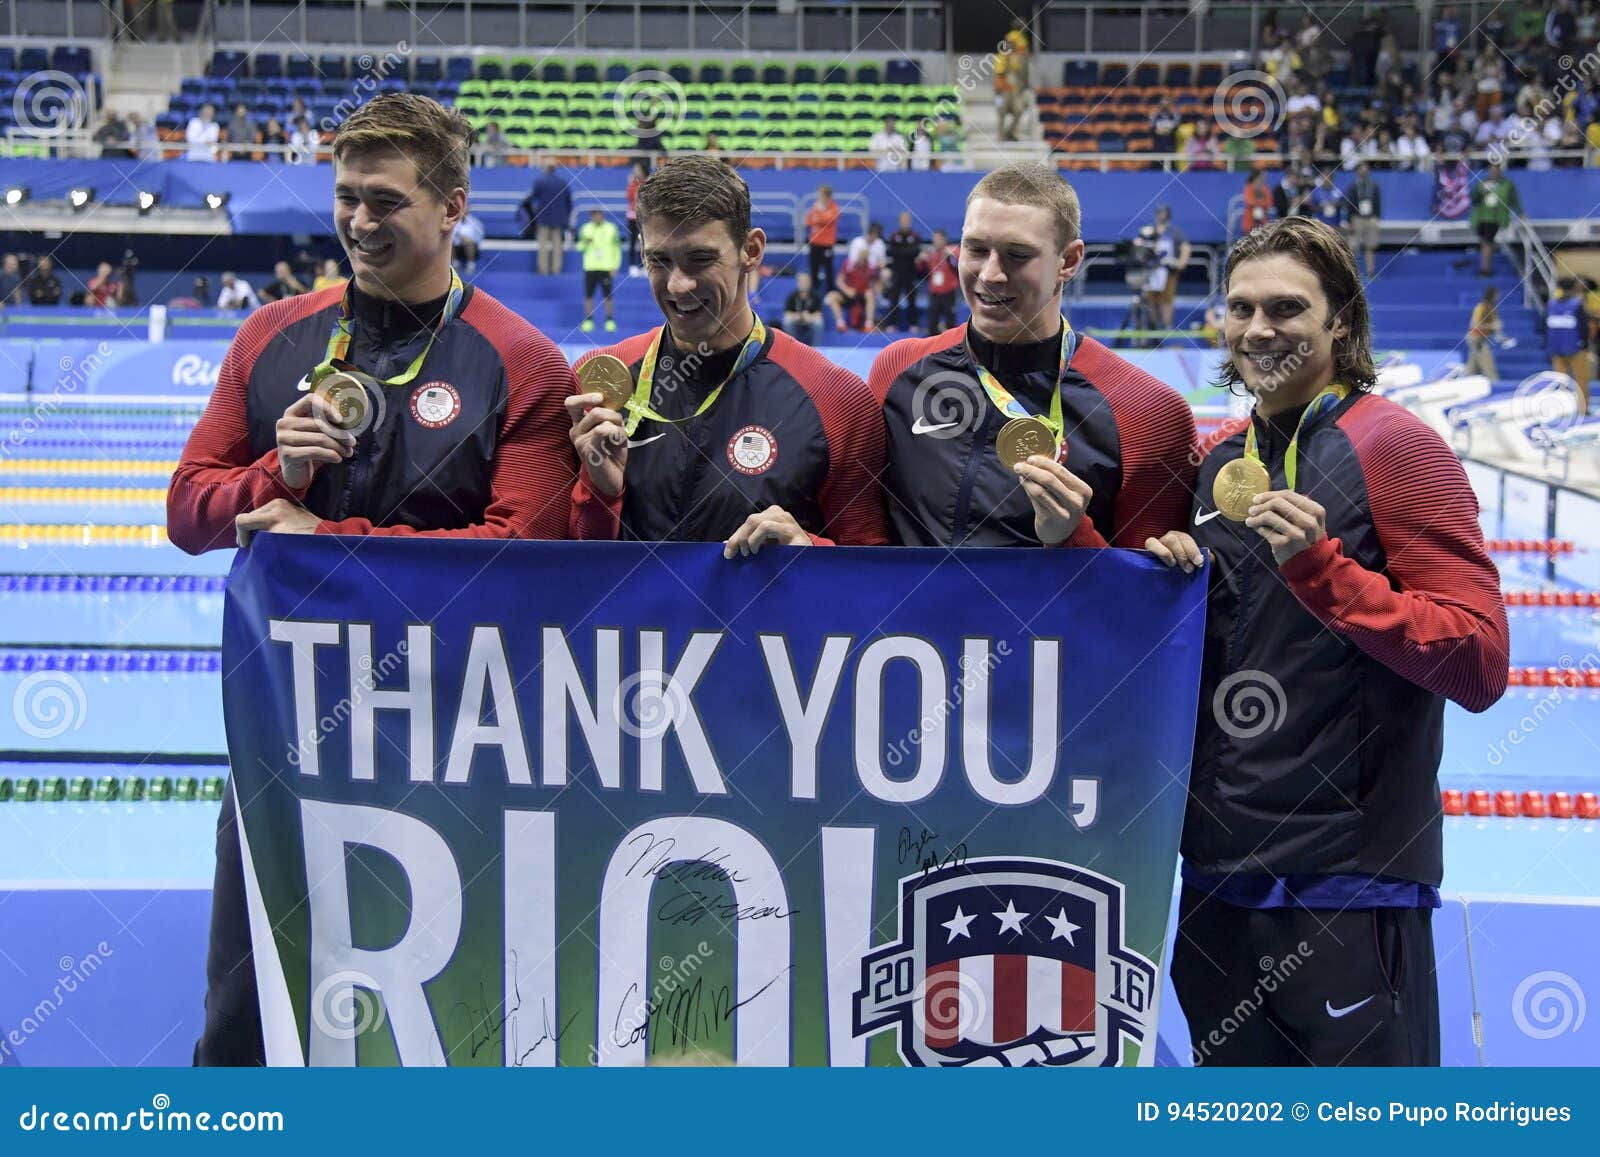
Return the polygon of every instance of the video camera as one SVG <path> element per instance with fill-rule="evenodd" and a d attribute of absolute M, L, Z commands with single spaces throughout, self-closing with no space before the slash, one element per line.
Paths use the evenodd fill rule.
<path fill-rule="evenodd" d="M 1114 251 L 1114 259 L 1123 267 L 1125 282 L 1131 291 L 1143 292 L 1155 271 L 1161 267 L 1162 260 L 1157 243 L 1156 231 L 1153 225 L 1145 225 L 1133 238 L 1118 242 Z"/>

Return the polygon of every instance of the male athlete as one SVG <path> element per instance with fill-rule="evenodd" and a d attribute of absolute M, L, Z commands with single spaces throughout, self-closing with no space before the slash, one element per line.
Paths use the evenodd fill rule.
<path fill-rule="evenodd" d="M 1079 203 L 1073 189 L 1048 165 L 1004 166 L 981 179 L 969 195 L 958 255 L 959 284 L 973 315 L 967 323 L 933 337 L 895 342 L 876 357 L 868 382 L 883 408 L 889 439 L 887 486 L 892 537 L 905 545 L 1138 547 L 1185 515 L 1193 477 L 1194 420 L 1180 395 L 1098 343 L 1075 332 L 1062 315 L 1062 290 L 1083 262 Z"/>
<path fill-rule="evenodd" d="M 735 172 L 713 157 L 686 155 L 668 160 L 641 185 L 638 207 L 646 271 L 666 324 L 580 360 L 581 392 L 566 402 L 582 472 L 573 493 L 574 537 L 724 542 L 724 555 L 754 554 L 767 544 L 881 544 L 887 542 L 881 488 L 884 445 L 881 413 L 860 379 L 782 332 L 768 330 L 748 304 L 747 284 L 762 263 L 765 233 L 751 226 L 749 189 Z M 608 399 L 594 384 L 601 354 L 619 375 L 619 395 Z"/>
<path fill-rule="evenodd" d="M 1308 217 L 1291 217 L 1257 228 L 1236 245 L 1227 259 L 1224 380 L 1255 395 L 1253 415 L 1224 427 L 1200 466 L 1191 532 L 1173 531 L 1147 544 L 1163 561 L 1193 571 L 1208 551 L 1213 564 L 1198 724 L 1183 845 L 1183 888 L 1172 972 L 1199 1063 L 1230 1065 L 1438 1065 L 1440 1045 L 1431 920 L 1442 875 L 1442 818 L 1438 779 L 1446 698 L 1479 712 L 1499 699 L 1507 683 L 1508 632 L 1497 572 L 1485 551 L 1473 492 L 1460 462 L 1439 435 L 1404 409 L 1374 394 L 1368 308 L 1354 254 L 1338 231 Z"/>
<path fill-rule="evenodd" d="M 255 532 L 474 538 L 566 538 L 576 466 L 561 407 L 576 381 L 556 347 L 537 330 L 480 290 L 463 286 L 451 268 L 451 238 L 466 209 L 472 130 L 463 117 L 425 97 L 392 93 L 375 97 L 344 122 L 334 140 L 335 224 L 355 274 L 347 285 L 273 302 L 252 314 L 234 339 L 205 412 L 192 433 L 167 495 L 169 537 L 190 554 L 244 542 Z M 234 802 L 230 794 L 220 817 L 205 1029 L 195 1054 L 199 1064 L 261 1064 L 264 1060 Z"/>

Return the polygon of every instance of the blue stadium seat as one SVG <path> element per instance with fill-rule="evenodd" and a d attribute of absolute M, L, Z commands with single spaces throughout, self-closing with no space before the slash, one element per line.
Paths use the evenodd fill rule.
<path fill-rule="evenodd" d="M 473 59 L 469 56 L 452 56 L 446 60 L 445 73 L 448 78 L 459 81 L 473 78 L 474 74 Z"/>
<path fill-rule="evenodd" d="M 1127 82 L 1129 73 L 1128 65 L 1124 63 L 1107 63 L 1101 67 L 1099 83 L 1105 86 L 1112 87 L 1118 86 Z"/>
<path fill-rule="evenodd" d="M 1166 85 L 1170 87 L 1185 87 L 1191 85 L 1192 70 L 1188 64 L 1172 64 L 1167 67 L 1165 81 Z"/>
<path fill-rule="evenodd" d="M 310 56 L 303 53 L 296 53 L 289 57 L 286 64 L 286 76 L 295 79 L 304 79 L 314 77 L 316 73 L 315 63 Z"/>
<path fill-rule="evenodd" d="M 17 65 L 16 51 L 14 47 L 4 45 L 0 50 L 0 72 L 15 72 Z"/>
<path fill-rule="evenodd" d="M 917 62 L 905 59 L 890 60 L 885 67 L 884 82 L 889 84 L 904 85 L 916 85 L 921 83 L 922 77 L 920 66 Z"/>
<path fill-rule="evenodd" d="M 438 57 L 420 57 L 415 61 L 412 71 L 413 80 L 423 82 L 436 82 L 443 78 L 442 63 Z"/>
<path fill-rule="evenodd" d="M 281 77 L 283 73 L 283 65 L 282 56 L 275 52 L 255 52 L 251 59 L 251 74 L 258 78 L 269 79 Z"/>
<path fill-rule="evenodd" d="M 41 47 L 24 47 L 21 52 L 19 59 L 19 70 L 28 73 L 47 71 L 50 67 L 48 50 Z"/>
<path fill-rule="evenodd" d="M 1210 88 L 1217 86 L 1222 82 L 1224 75 L 1224 69 L 1221 64 L 1213 62 L 1200 64 L 1197 69 L 1195 83 L 1198 86 Z"/>
<path fill-rule="evenodd" d="M 605 79 L 606 83 L 619 84 L 626 81 L 632 73 L 632 67 L 625 61 L 613 60 L 608 62 L 605 71 Z"/>
<path fill-rule="evenodd" d="M 1159 64 L 1148 62 L 1138 65 L 1133 74 L 1131 82 L 1135 87 L 1144 88 L 1151 88 L 1159 86 L 1161 82 L 1161 69 Z"/>
<path fill-rule="evenodd" d="M 1086 61 L 1070 61 L 1065 64 L 1063 70 L 1063 84 L 1066 88 L 1091 86 L 1099 83 L 1099 66 L 1096 61 L 1088 60 Z"/>
<path fill-rule="evenodd" d="M 321 54 L 318 59 L 318 70 L 323 78 L 345 79 L 347 74 L 347 62 L 343 54 Z"/>

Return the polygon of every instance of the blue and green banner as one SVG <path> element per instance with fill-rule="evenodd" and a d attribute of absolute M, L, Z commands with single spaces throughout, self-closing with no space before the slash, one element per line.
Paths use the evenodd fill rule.
<path fill-rule="evenodd" d="M 1159 983 L 1193 735 L 1203 626 L 1204 583 L 1135 552 L 770 548 L 751 559 L 724 560 L 720 545 L 425 541 L 260 535 L 237 557 L 229 582 L 224 634 L 224 698 L 268 1061 L 288 1065 L 1148 1065 L 1154 1061 Z"/>

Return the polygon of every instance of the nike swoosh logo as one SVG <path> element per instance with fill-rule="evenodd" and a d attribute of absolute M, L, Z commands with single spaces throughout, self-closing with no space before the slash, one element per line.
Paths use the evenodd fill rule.
<path fill-rule="evenodd" d="M 1329 1016 L 1335 1019 L 1341 1018 L 1361 1008 L 1375 998 L 1375 994 L 1355 1003 L 1336 1010 L 1330 1001 L 1325 1001 L 1325 1010 Z"/>
<path fill-rule="evenodd" d="M 310 375 L 305 375 L 297 384 L 297 390 L 302 392 L 311 390 Z"/>
<path fill-rule="evenodd" d="M 1221 510 L 1213 510 L 1197 517 L 1194 521 L 1194 526 L 1202 525 L 1221 514 Z"/>
<path fill-rule="evenodd" d="M 917 417 L 910 431 L 915 435 L 924 435 L 952 428 L 960 424 L 959 422 L 949 422 L 937 424 L 931 424 L 923 417 Z"/>
<path fill-rule="evenodd" d="M 628 446 L 631 449 L 641 447 L 666 436 L 666 431 L 653 436 L 636 440 L 629 439 Z"/>

